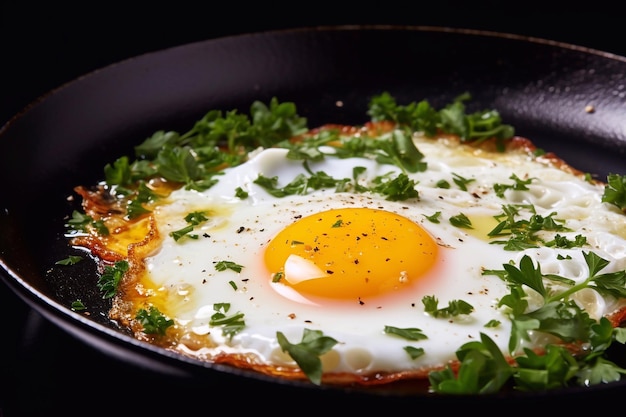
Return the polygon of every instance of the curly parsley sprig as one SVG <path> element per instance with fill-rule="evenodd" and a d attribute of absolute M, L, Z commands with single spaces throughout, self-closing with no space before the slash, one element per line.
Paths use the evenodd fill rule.
<path fill-rule="evenodd" d="M 515 129 L 510 125 L 502 123 L 502 119 L 498 111 L 492 109 L 469 113 L 466 110 L 465 102 L 471 99 L 471 95 L 466 92 L 456 97 L 453 102 L 438 111 L 426 100 L 412 102 L 406 105 L 399 105 L 394 98 L 387 91 L 371 99 L 368 113 L 374 121 L 390 120 L 401 125 L 407 125 L 414 131 L 422 131 L 427 136 L 432 137 L 439 131 L 460 135 L 461 141 L 481 141 L 491 138 L 496 139 L 500 149 L 503 149 L 504 140 L 514 137 Z"/>
<path fill-rule="evenodd" d="M 456 353 L 460 366 L 456 373 L 450 367 L 429 373 L 429 381 L 434 392 L 456 394 L 481 394 L 498 392 L 507 384 L 514 389 L 532 391 L 579 385 L 584 386 L 619 380 L 626 370 L 605 358 L 604 354 L 613 342 L 626 343 L 626 329 L 613 327 L 609 320 L 603 317 L 596 321 L 582 308 L 569 297 L 584 288 L 591 288 L 601 293 L 621 297 L 626 296 L 626 271 L 599 273 L 608 265 L 607 261 L 592 252 L 582 252 L 589 271 L 588 278 L 578 283 L 561 276 L 542 273 L 540 265 L 535 265 L 528 255 L 523 256 L 518 265 L 504 264 L 502 270 L 487 270 L 482 273 L 496 275 L 508 283 L 511 292 L 500 300 L 498 306 L 507 308 L 512 324 L 512 330 L 507 350 L 514 356 L 514 363 L 509 363 L 498 347 L 488 335 L 481 333 L 479 341 L 472 341 L 461 346 Z M 522 354 L 516 353 L 523 340 L 530 340 L 531 332 L 544 332 L 556 337 L 562 342 L 547 344 L 545 353 L 539 354 L 525 347 Z M 527 299 L 528 288 L 543 298 L 543 305 L 530 311 Z M 587 348 L 575 357 L 564 345 L 571 342 L 582 343 Z M 547 287 L 546 281 L 558 284 Z"/>
<path fill-rule="evenodd" d="M 146 204 L 160 197 L 144 185 L 154 178 L 161 178 L 189 189 L 203 191 L 215 185 L 224 168 L 236 166 L 246 161 L 250 152 L 258 148 L 284 147 L 289 149 L 288 158 L 309 161 L 318 161 L 327 155 L 321 148 L 332 143 L 335 148 L 334 156 L 339 158 L 356 157 L 374 158 L 380 163 L 397 165 L 404 173 L 424 171 L 427 165 L 422 161 L 423 156 L 412 141 L 412 134 L 417 131 L 433 136 L 438 131 L 457 134 L 464 140 L 482 140 L 492 136 L 499 141 L 513 137 L 513 128 L 502 123 L 496 110 L 487 110 L 471 114 L 467 113 L 464 103 L 472 98 L 467 93 L 460 95 L 451 103 L 438 111 L 425 100 L 400 106 L 388 92 L 371 97 L 367 112 L 373 121 L 391 120 L 397 123 L 400 128 L 376 138 L 343 136 L 333 130 L 323 130 L 307 137 L 302 135 L 310 132 L 306 118 L 299 115 L 293 102 L 281 102 L 275 97 L 266 104 L 260 101 L 253 102 L 248 115 L 235 111 L 210 110 L 186 132 L 158 130 L 135 147 L 133 157 L 123 156 L 104 167 L 105 181 L 113 195 L 125 201 L 129 218 L 135 218 L 147 213 Z M 289 140 L 297 137 L 305 139 L 296 141 Z"/>

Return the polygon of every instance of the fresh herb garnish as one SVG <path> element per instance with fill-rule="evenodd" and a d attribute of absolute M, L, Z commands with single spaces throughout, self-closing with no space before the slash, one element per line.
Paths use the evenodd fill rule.
<path fill-rule="evenodd" d="M 70 256 L 66 258 L 55 262 L 56 265 L 74 265 L 81 261 L 82 261 L 83 257 L 74 255 Z"/>
<path fill-rule="evenodd" d="M 147 309 L 139 309 L 136 315 L 136 319 L 143 325 L 143 331 L 147 334 L 156 334 L 162 336 L 166 334 L 166 329 L 175 324 L 174 321 L 168 318 L 163 314 L 154 306 L 151 306 Z"/>
<path fill-rule="evenodd" d="M 602 201 L 618 207 L 622 212 L 626 213 L 626 175 L 610 174 L 607 177 L 607 183 L 605 186 L 604 193 L 602 197 Z"/>
<path fill-rule="evenodd" d="M 287 352 L 298 365 L 310 381 L 316 385 L 320 385 L 322 377 L 322 364 L 319 357 L 332 349 L 332 347 L 339 342 L 331 337 L 323 335 L 321 331 L 304 328 L 301 342 L 297 343 L 291 343 L 282 332 L 277 332 L 276 335 L 278 342 L 283 352 Z"/>
<path fill-rule="evenodd" d="M 425 350 L 420 347 L 406 346 L 403 348 L 411 358 L 412 359 L 417 359 L 417 358 L 422 356 L 425 354 Z"/>
<path fill-rule="evenodd" d="M 214 313 L 211 317 L 209 323 L 210 326 L 222 326 L 222 334 L 226 337 L 230 339 L 236 334 L 245 328 L 244 314 L 239 312 L 229 315 L 227 315 L 230 309 L 230 303 L 218 303 L 214 304 Z"/>
<path fill-rule="evenodd" d="M 553 212 L 546 216 L 536 214 L 534 206 L 530 205 L 504 205 L 502 214 L 494 216 L 500 223 L 487 234 L 491 237 L 509 236 L 508 240 L 494 240 L 489 243 L 496 244 L 501 244 L 505 250 L 515 251 L 533 248 L 546 243 L 539 235 L 538 233 L 542 231 L 549 231 L 562 232 L 570 230 L 553 217 L 558 213 Z M 521 210 L 526 210 L 532 213 L 528 219 L 520 218 Z"/>
<path fill-rule="evenodd" d="M 78 232 L 88 233 L 93 230 L 97 233 L 103 236 L 107 236 L 110 232 L 102 220 L 96 220 L 92 217 L 84 213 L 74 210 L 72 213 L 72 218 L 67 221 L 66 225 L 70 231 L 70 235 L 71 234 Z"/>
<path fill-rule="evenodd" d="M 447 307 L 438 308 L 438 299 L 433 295 L 427 295 L 422 298 L 422 303 L 424 304 L 425 312 L 436 318 L 444 318 L 462 315 L 468 315 L 475 309 L 470 304 L 462 300 L 450 300 Z"/>
<path fill-rule="evenodd" d="M 384 328 L 384 332 L 387 334 L 392 334 L 403 338 L 409 340 L 415 341 L 420 340 L 427 339 L 427 336 L 423 333 L 421 329 L 415 328 L 400 328 L 386 325 Z"/>
<path fill-rule="evenodd" d="M 83 300 L 78 299 L 74 301 L 71 304 L 70 308 L 75 311 L 82 311 L 86 310 L 86 307 L 82 301 Z"/>
<path fill-rule="evenodd" d="M 104 293 L 102 298 L 112 298 L 117 292 L 120 283 L 124 275 L 129 270 L 129 263 L 125 260 L 115 261 L 114 266 L 108 265 L 104 266 L 104 271 L 98 280 L 97 285 L 100 290 Z"/>
<path fill-rule="evenodd" d="M 610 345 L 616 341 L 623 344 L 626 340 L 624 329 L 613 327 L 608 319 L 603 317 L 596 321 L 569 297 L 584 288 L 591 288 L 601 293 L 621 297 L 626 295 L 626 271 L 600 273 L 609 263 L 592 252 L 582 252 L 589 271 L 588 278 L 578 283 L 558 276 L 542 273 L 540 265 L 535 265 L 528 255 L 523 255 L 518 267 L 512 264 L 503 264 L 504 271 L 484 271 L 484 273 L 498 276 L 508 284 L 510 292 L 499 301 L 499 307 L 505 307 L 512 322 L 512 328 L 508 348 L 516 363 L 509 364 L 490 337 L 481 333 L 481 340 L 467 343 L 459 348 L 456 353 L 461 365 L 457 373 L 448 366 L 445 370 L 432 372 L 429 376 L 431 387 L 435 392 L 462 394 L 480 394 L 497 392 L 507 383 L 520 390 L 545 390 L 577 384 L 582 386 L 619 380 L 626 370 L 602 357 Z M 523 340 L 530 340 L 530 333 L 548 333 L 562 342 L 547 343 L 545 354 L 539 355 L 526 347 L 517 352 Z M 532 291 L 544 299 L 539 306 L 529 311 L 528 291 Z M 587 344 L 588 348 L 574 356 L 565 345 L 572 342 Z M 548 287 L 544 284 L 544 280 L 556 283 Z"/>
<path fill-rule="evenodd" d="M 450 217 L 449 220 L 452 225 L 459 228 L 473 229 L 473 227 L 470 219 L 463 213 L 459 213 L 459 214 Z"/>
<path fill-rule="evenodd" d="M 440 223 L 441 212 L 439 211 L 438 211 L 431 215 L 424 215 L 424 217 L 431 222 L 436 224 Z"/>
<path fill-rule="evenodd" d="M 513 173 L 509 178 L 515 181 L 513 184 L 502 184 L 496 183 L 493 187 L 495 192 L 498 197 L 504 198 L 504 194 L 506 190 L 513 190 L 520 191 L 518 190 L 524 191 L 529 190 L 528 186 L 533 180 L 533 178 L 529 178 L 525 180 L 522 180 Z"/>
<path fill-rule="evenodd" d="M 180 229 L 170 232 L 170 234 L 174 239 L 176 241 L 180 240 L 182 237 L 186 236 L 192 239 L 198 239 L 198 235 L 191 234 L 195 227 L 208 220 L 205 212 L 198 211 L 187 214 L 185 217 L 185 221 L 189 224 L 188 225 Z"/>
<path fill-rule="evenodd" d="M 215 262 L 215 269 L 218 271 L 224 271 L 228 269 L 232 270 L 238 273 L 240 273 L 244 266 L 231 261 L 217 261 L 219 262 Z"/>
<path fill-rule="evenodd" d="M 438 131 L 460 135 L 461 141 L 480 141 L 490 138 L 496 138 L 499 149 L 503 150 L 503 141 L 514 136 L 514 127 L 503 123 L 499 113 L 495 110 L 484 110 L 471 113 L 466 112 L 466 107 L 464 103 L 471 99 L 471 95 L 467 92 L 456 97 L 453 102 L 438 111 L 426 100 L 418 102 L 412 102 L 406 105 L 399 105 L 394 98 L 387 91 L 371 99 L 368 113 L 373 121 L 389 120 L 402 125 L 408 126 L 411 130 L 424 132 L 426 136 L 433 137 Z"/>
<path fill-rule="evenodd" d="M 240 187 L 237 187 L 235 190 L 235 195 L 237 198 L 244 199 L 248 198 L 249 194 L 249 193 L 244 190 Z"/>

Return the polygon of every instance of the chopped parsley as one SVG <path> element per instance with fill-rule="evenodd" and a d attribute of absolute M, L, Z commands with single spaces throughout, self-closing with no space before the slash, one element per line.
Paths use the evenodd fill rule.
<path fill-rule="evenodd" d="M 422 303 L 423 303 L 425 312 L 436 318 L 445 318 L 462 315 L 468 315 L 474 310 L 473 306 L 462 300 L 450 300 L 447 307 L 439 308 L 438 307 L 439 300 L 433 295 L 427 295 L 422 298 Z"/>
<path fill-rule="evenodd" d="M 86 307 L 82 301 L 83 300 L 77 299 L 71 303 L 71 309 L 75 311 L 81 311 L 86 310 Z"/>
<path fill-rule="evenodd" d="M 219 262 L 215 262 L 215 269 L 218 271 L 224 271 L 228 269 L 232 270 L 238 273 L 242 272 L 243 266 L 234 262 L 230 261 L 217 261 Z"/>
<path fill-rule="evenodd" d="M 497 196 L 504 198 L 504 194 L 506 190 L 514 190 L 518 191 L 520 190 L 524 191 L 529 190 L 528 185 L 532 182 L 533 178 L 530 178 L 526 180 L 522 180 L 514 174 L 510 175 L 510 179 L 514 180 L 514 184 L 494 184 L 494 190 Z"/>
<path fill-rule="evenodd" d="M 136 315 L 136 319 L 143 325 L 143 331 L 147 334 L 154 334 L 162 336 L 166 334 L 166 329 L 175 324 L 174 321 L 168 318 L 163 314 L 154 306 L 151 306 L 147 309 L 139 309 Z"/>
<path fill-rule="evenodd" d="M 298 365 L 310 381 L 316 385 L 320 385 L 322 377 L 322 364 L 319 357 L 332 349 L 332 347 L 339 342 L 333 338 L 325 335 L 321 331 L 304 328 L 303 333 L 302 340 L 298 343 L 291 343 L 281 331 L 277 332 L 276 335 L 278 342 L 283 352 L 287 352 Z"/>
<path fill-rule="evenodd" d="M 267 104 L 257 101 L 251 105 L 249 115 L 236 111 L 210 110 L 186 132 L 157 131 L 134 148 L 134 155 L 121 157 L 104 167 L 104 180 L 99 196 L 129 221 L 147 216 L 164 193 L 183 187 L 188 190 L 205 191 L 217 183 L 225 168 L 235 167 L 247 161 L 250 154 L 258 149 L 279 148 L 286 150 L 286 158 L 301 163 L 305 171 L 292 178 L 258 176 L 253 182 L 274 197 L 280 198 L 325 189 L 340 193 L 375 193 L 390 201 L 419 200 L 418 183 L 407 174 L 427 171 L 428 165 L 413 139 L 417 133 L 431 139 L 442 133 L 458 135 L 462 142 L 478 142 L 493 139 L 500 152 L 515 132 L 512 126 L 505 124 L 496 110 L 467 111 L 468 93 L 461 94 L 441 109 L 436 109 L 426 100 L 400 105 L 388 92 L 371 97 L 367 113 L 373 122 L 394 122 L 393 128 L 379 132 L 362 129 L 356 135 L 331 127 L 311 131 L 292 103 L 272 98 Z M 497 305 L 511 321 L 512 329 L 508 343 L 509 361 L 487 333 L 480 333 L 480 338 L 460 346 L 456 352 L 460 368 L 449 367 L 428 374 L 432 391 L 440 393 L 479 394 L 497 392 L 507 383 L 520 390 L 542 390 L 578 384 L 587 385 L 619 380 L 626 371 L 605 358 L 604 354 L 613 342 L 626 343 L 626 329 L 614 328 L 606 318 L 594 320 L 572 300 L 572 295 L 587 287 L 603 295 L 626 298 L 626 271 L 602 273 L 609 263 L 593 252 L 582 252 L 589 271 L 588 278 L 578 282 L 555 274 L 547 274 L 526 255 L 516 264 L 512 261 L 499 270 L 484 270 L 482 274 L 498 276 L 508 286 L 509 292 L 499 300 Z M 555 213 L 540 216 L 530 204 L 503 204 L 501 213 L 495 216 L 498 225 L 489 232 L 490 243 L 501 245 L 507 251 L 518 251 L 543 246 L 568 249 L 591 247 L 583 235 L 572 235 Z M 340 342 L 318 330 L 304 329 L 301 342 L 291 343 L 282 332 L 275 332 L 279 345 L 296 363 L 311 382 L 320 386 L 322 379 L 322 356 Z M 327 159 L 361 158 L 387 167 L 383 175 L 369 175 L 365 166 L 353 166 L 351 178 L 334 178 L 324 171 L 313 171 L 309 164 Z M 106 217 L 94 211 L 92 216 L 75 210 L 66 225 L 69 237 L 84 234 L 109 236 Z M 208 325 L 221 328 L 223 336 L 230 339 L 246 327 L 243 312 L 230 313 L 230 303 L 216 303 Z M 471 314 L 475 308 L 464 300 L 452 300 L 441 309 L 435 294 L 422 297 L 424 312 L 435 318 L 449 318 Z M 164 335 L 175 322 L 153 307 L 137 310 L 136 318 L 146 334 Z M 97 284 L 105 299 L 114 297 L 129 266 L 126 260 L 105 266 Z M 626 212 L 626 176 L 610 174 L 601 200 Z M 199 238 L 194 232 L 196 227 L 209 220 L 207 211 L 194 211 L 185 216 L 186 226 L 169 233 L 174 240 Z M 536 178 L 522 179 L 513 174 L 510 183 L 493 185 L 493 192 L 502 199 L 511 192 L 526 191 Z M 428 338 L 420 328 L 384 326 L 384 334 L 415 342 Z M 548 333 L 559 342 L 546 345 L 545 354 L 540 355 L 522 346 L 536 332 Z M 475 179 L 452 174 L 436 181 L 436 187 L 446 190 L 455 186 L 464 193 Z M 241 272 L 244 266 L 231 261 L 214 261 L 215 270 Z M 460 228 L 473 228 L 470 220 L 463 212 L 449 218 L 451 224 Z M 406 345 L 403 349 L 413 361 L 426 353 L 422 347 Z M 569 343 L 583 343 L 586 351 L 576 357 L 564 346 Z M 83 259 L 77 255 L 56 261 L 56 265 L 73 265 Z M 236 187 L 231 194 L 243 201 L 251 195 L 241 187 Z M 543 301 L 532 310 L 528 301 L 531 291 Z M 433 223 L 440 223 L 441 211 L 423 217 Z M 501 326 L 501 321 L 493 319 L 483 325 L 487 329 Z M 72 303 L 72 309 L 78 311 L 86 308 L 79 299 Z M 272 275 L 272 282 L 279 282 L 284 276 L 283 271 Z M 561 254 L 557 260 L 571 259 L 571 255 Z M 232 280 L 227 283 L 236 291 L 238 285 Z M 343 221 L 339 220 L 329 227 L 341 227 Z M 294 240 L 291 245 L 303 244 Z"/>
<path fill-rule="evenodd" d="M 63 259 L 56 262 L 54 263 L 57 265 L 74 265 L 81 261 L 82 261 L 83 257 L 74 255 Z"/>
<path fill-rule="evenodd" d="M 463 228 L 472 229 L 473 227 L 470 219 L 463 213 L 459 213 L 458 215 L 452 216 L 449 219 L 450 223 L 456 227 Z"/>
<path fill-rule="evenodd" d="M 425 350 L 424 349 L 420 347 L 416 347 L 408 345 L 402 348 L 407 352 L 411 359 L 416 359 L 424 355 L 425 354 Z"/>
<path fill-rule="evenodd" d="M 94 220 L 93 217 L 75 210 L 72 213 L 72 217 L 67 221 L 66 225 L 68 228 L 71 235 L 78 232 L 89 233 L 90 231 L 94 231 L 98 234 L 106 237 L 109 233 L 108 229 L 102 220 Z"/>
<path fill-rule="evenodd" d="M 610 174 L 607 177 L 607 184 L 605 187 L 602 201 L 618 207 L 622 212 L 626 213 L 626 175 Z"/>
<path fill-rule="evenodd" d="M 103 292 L 103 298 L 112 298 L 117 292 L 120 283 L 125 273 L 128 271 L 129 265 L 126 260 L 115 261 L 114 266 L 108 265 L 104 266 L 104 271 L 98 280 L 97 285 L 99 289 Z"/>
<path fill-rule="evenodd" d="M 248 198 L 249 194 L 249 193 L 242 189 L 241 187 L 237 187 L 235 190 L 235 196 L 238 198 L 243 199 L 241 200 Z"/>
<path fill-rule="evenodd" d="M 438 211 L 431 215 L 423 215 L 427 218 L 426 219 L 433 223 L 440 223 L 441 212 L 439 211 Z"/>
<path fill-rule="evenodd" d="M 170 232 L 170 236 L 172 236 L 176 242 L 177 241 L 186 236 L 192 239 L 198 239 L 198 235 L 194 234 L 191 234 L 195 227 L 208 220 L 205 212 L 197 211 L 188 214 L 185 216 L 185 220 L 188 224 L 188 225 L 180 229 Z"/>
<path fill-rule="evenodd" d="M 495 217 L 499 222 L 497 226 L 488 233 L 489 237 L 499 237 L 508 236 L 508 240 L 503 240 L 497 239 L 490 242 L 493 244 L 501 244 L 505 250 L 516 251 L 537 247 L 542 244 L 547 243 L 539 236 L 539 232 L 546 231 L 564 232 L 569 231 L 561 222 L 553 217 L 558 213 L 553 212 L 546 216 L 536 214 L 535 206 L 530 205 L 502 205 L 503 212 Z M 526 219 L 521 216 L 522 210 L 531 213 L 530 217 Z M 582 243 L 580 237 L 576 243 Z"/>
<path fill-rule="evenodd" d="M 456 134 L 464 141 L 480 141 L 490 138 L 496 138 L 500 149 L 503 149 L 503 141 L 514 136 L 514 127 L 504 124 L 498 112 L 492 109 L 470 113 L 466 112 L 465 102 L 469 101 L 472 96 L 468 93 L 464 93 L 458 96 L 450 103 L 440 110 L 436 110 L 427 100 L 412 102 L 406 105 L 399 105 L 394 98 L 387 91 L 372 98 L 370 102 L 368 113 L 373 121 L 380 121 L 387 120 L 395 122 L 402 126 L 406 126 L 414 131 L 421 131 L 427 136 L 432 137 L 439 131 Z"/>
<path fill-rule="evenodd" d="M 392 334 L 403 338 L 409 340 L 415 341 L 420 340 L 427 339 L 427 336 L 423 333 L 421 329 L 415 328 L 400 328 L 392 326 L 384 326 L 384 332 L 387 334 Z"/>
<path fill-rule="evenodd" d="M 226 337 L 230 339 L 236 334 L 245 328 L 244 314 L 239 312 L 229 315 L 227 315 L 230 309 L 230 303 L 216 303 L 214 306 L 215 313 L 211 316 L 209 323 L 210 326 L 220 326 L 222 329 L 222 334 Z"/>
<path fill-rule="evenodd" d="M 511 384 L 518 390 L 543 390 L 570 386 L 574 383 L 583 386 L 619 380 L 626 370 L 604 358 L 603 354 L 613 342 L 626 343 L 626 329 L 613 327 L 606 317 L 596 321 L 570 298 L 572 294 L 586 288 L 592 288 L 602 294 L 623 298 L 626 294 L 626 271 L 600 273 L 609 263 L 592 252 L 582 252 L 589 271 L 588 278 L 578 283 L 555 275 L 542 273 L 540 265 L 534 265 L 529 255 L 524 255 L 517 266 L 503 263 L 503 270 L 495 271 L 486 270 L 482 274 L 498 276 L 507 283 L 511 292 L 500 299 L 498 307 L 505 307 L 512 322 L 512 330 L 507 348 L 516 361 L 512 365 L 506 361 L 502 353 L 490 337 L 481 332 L 480 341 L 467 342 L 455 352 L 461 364 L 457 373 L 448 366 L 445 370 L 431 372 L 428 377 L 434 392 L 454 394 L 482 394 L 498 392 L 505 384 Z M 546 345 L 546 354 L 540 355 L 525 347 L 518 353 L 522 340 L 529 340 L 532 332 L 543 332 L 554 336 L 563 343 L 550 343 Z M 588 345 L 586 353 L 575 357 L 564 344 L 571 342 L 584 343 Z M 538 308 L 529 310 L 528 291 L 532 291 L 544 299 Z M 549 287 L 544 284 L 544 280 L 555 283 Z M 432 311 L 437 305 L 427 308 Z"/>

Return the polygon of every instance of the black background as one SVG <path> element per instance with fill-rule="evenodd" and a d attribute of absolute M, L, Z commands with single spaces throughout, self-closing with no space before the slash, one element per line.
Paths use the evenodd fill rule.
<path fill-rule="evenodd" d="M 357 24 L 380 24 L 446 26 L 514 33 L 579 45 L 626 56 L 626 27 L 621 13 L 611 8 L 608 2 L 585 2 L 579 6 L 556 6 L 548 2 L 444 1 L 434 3 L 388 0 L 382 1 L 340 3 L 342 2 L 238 3 L 186 2 L 182 1 L 139 4 L 102 2 L 79 2 L 71 4 L 48 2 L 40 6 L 29 2 L 2 2 L 0 6 L 0 127 L 38 97 L 61 85 L 98 68 L 144 53 L 211 38 L 252 32 L 314 26 Z M 252 399 L 265 398 L 258 411 L 300 413 L 307 410 L 306 403 L 290 409 L 286 392 L 257 393 L 233 392 L 233 399 L 212 396 L 212 387 L 173 386 L 159 377 L 132 369 L 87 347 L 42 319 L 11 294 L 4 284 L 0 286 L 0 416 L 45 415 L 58 413 L 82 415 L 105 415 L 129 410 L 154 414 L 189 415 L 192 409 L 207 414 L 226 410 L 253 409 Z M 318 410 L 333 410 L 333 404 L 326 404 Z"/>
<path fill-rule="evenodd" d="M 0 125 L 40 95 L 87 72 L 136 55 L 182 44 L 222 36 L 250 32 L 310 26 L 348 24 L 385 24 L 451 26 L 514 33 L 551 39 L 599 49 L 626 55 L 626 31 L 622 14 L 610 7 L 608 1 L 582 2 L 579 6 L 569 2 L 532 1 L 512 2 L 480 0 L 468 1 L 463 0 L 422 2 L 418 1 L 381 0 L 352 3 L 315 1 L 269 2 L 190 2 L 186 1 L 152 2 L 146 7 L 132 7 L 132 3 L 98 2 L 89 5 L 85 3 L 43 2 L 39 6 L 27 1 L 3 1 L 0 7 Z"/>

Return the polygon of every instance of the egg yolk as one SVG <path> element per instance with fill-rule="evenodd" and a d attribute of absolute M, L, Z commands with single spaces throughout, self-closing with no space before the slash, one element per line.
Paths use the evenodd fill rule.
<path fill-rule="evenodd" d="M 302 218 L 282 230 L 270 242 L 265 252 L 265 263 L 271 274 L 273 281 L 289 286 L 302 295 L 351 300 L 380 295 L 405 287 L 418 280 L 433 267 L 438 253 L 437 244 L 425 230 L 411 220 L 397 214 L 382 210 L 365 208 L 345 208 L 326 211 Z"/>

